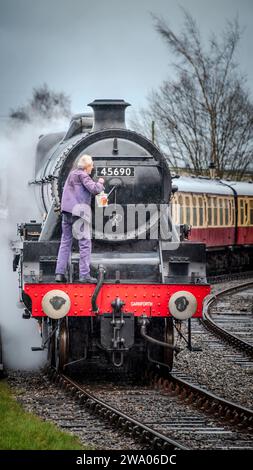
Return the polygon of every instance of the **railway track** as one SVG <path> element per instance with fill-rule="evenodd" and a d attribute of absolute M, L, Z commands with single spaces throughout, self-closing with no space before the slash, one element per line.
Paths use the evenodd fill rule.
<path fill-rule="evenodd" d="M 188 450 L 188 447 L 164 435 L 135 418 L 126 414 L 87 390 L 84 386 L 71 378 L 63 374 L 60 374 L 53 370 L 49 370 L 49 375 L 57 384 L 79 400 L 80 404 L 82 405 L 91 412 L 91 414 L 96 415 L 106 421 L 111 425 L 124 431 L 125 434 L 130 435 L 139 441 L 145 446 L 145 443 L 150 449 L 171 450 Z"/>
<path fill-rule="evenodd" d="M 230 358 L 244 367 L 252 367 L 253 363 L 253 280 L 241 283 L 236 286 L 224 288 L 210 297 L 206 304 L 204 311 L 203 318 L 200 322 L 212 333 L 221 340 L 236 349 L 242 355 L 230 354 Z"/>
<path fill-rule="evenodd" d="M 216 394 L 248 408 L 252 408 L 252 387 L 253 359 L 251 353 L 251 346 L 253 338 L 253 321 L 252 314 L 253 284 L 252 279 L 246 283 L 235 284 L 231 281 L 225 285 L 215 286 L 214 293 L 209 299 L 205 312 L 211 320 L 211 327 L 210 329 L 206 314 L 203 321 L 192 321 L 192 338 L 193 346 L 200 352 L 194 353 L 184 351 L 179 355 L 175 365 L 174 372 L 179 374 L 185 379 L 211 391 Z M 239 337 L 234 342 L 234 334 Z M 251 345 L 245 346 L 245 341 Z M 215 323 L 215 331 L 212 327 Z"/>
<path fill-rule="evenodd" d="M 252 449 L 253 414 L 251 410 L 235 404 L 216 396 L 194 384 L 186 381 L 180 374 L 174 374 L 165 379 L 153 374 L 149 379 L 149 384 L 145 386 L 123 384 L 119 385 L 107 380 L 102 381 L 76 381 L 64 374 L 59 374 L 51 369 L 49 373 L 52 380 L 78 400 L 89 412 L 124 434 L 129 435 L 141 443 L 144 449 L 168 450 L 185 449 Z"/>

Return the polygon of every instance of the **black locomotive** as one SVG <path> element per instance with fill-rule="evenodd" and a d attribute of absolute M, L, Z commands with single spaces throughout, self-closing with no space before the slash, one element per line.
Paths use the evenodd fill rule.
<path fill-rule="evenodd" d="M 205 259 L 205 244 L 187 241 L 187 231 L 184 226 L 174 227 L 169 215 L 170 199 L 176 189 L 173 187 L 168 163 L 164 155 L 152 142 L 142 135 L 126 128 L 125 121 L 125 108 L 130 105 L 122 100 L 96 100 L 90 104 L 94 112 L 94 118 L 81 114 L 73 117 L 67 132 L 47 135 L 40 138 L 37 149 L 35 179 L 29 183 L 35 192 L 36 200 L 41 212 L 41 221 L 20 224 L 22 246 L 14 259 L 14 268 L 19 268 L 21 297 L 25 307 L 24 318 L 34 317 L 40 323 L 42 335 L 42 348 L 48 348 L 50 364 L 62 369 L 73 363 L 109 361 L 115 367 L 144 371 L 147 365 L 152 362 L 171 369 L 175 350 L 174 339 L 175 325 L 178 331 L 182 321 L 187 320 L 189 324 L 192 317 L 201 317 L 204 299 L 210 290 L 206 282 Z M 78 283 L 79 254 L 75 240 L 69 265 L 66 284 L 55 284 L 54 274 L 61 233 L 60 201 L 65 179 L 82 154 L 90 154 L 94 159 L 96 176 L 103 176 L 105 180 L 105 190 L 109 195 L 109 207 L 99 207 L 93 201 L 93 241 L 91 275 L 99 276 L 97 286 Z M 129 230 L 129 218 L 132 224 Z M 165 224 L 159 224 L 162 219 Z"/>

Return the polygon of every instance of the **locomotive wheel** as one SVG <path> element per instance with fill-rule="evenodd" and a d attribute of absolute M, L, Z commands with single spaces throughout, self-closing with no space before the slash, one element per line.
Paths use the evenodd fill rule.
<path fill-rule="evenodd" d="M 151 356 L 153 360 L 155 369 L 158 367 L 161 372 L 166 375 L 172 370 L 173 364 L 174 352 L 172 349 L 161 346 L 154 346 L 152 345 L 148 347 L 151 348 Z M 154 337 L 154 338 L 173 346 L 174 342 L 174 329 L 172 316 L 168 318 L 163 320 L 159 318 L 159 323 L 156 321 L 154 322 L 150 331 L 149 332 L 150 336 Z M 157 361 L 157 364 L 154 363 Z"/>
<path fill-rule="evenodd" d="M 48 344 L 48 352 L 47 357 L 49 367 L 50 366 L 55 367 L 55 332 L 51 337 Z M 53 320 L 51 327 L 53 330 L 55 327 L 54 321 Z M 49 335 L 49 330 L 48 333 Z"/>
<path fill-rule="evenodd" d="M 69 362 L 69 335 L 68 320 L 66 317 L 58 321 L 58 326 L 55 335 L 55 366 L 57 371 L 61 371 L 63 370 L 65 365 Z"/>
<path fill-rule="evenodd" d="M 174 318 L 170 317 L 165 320 L 165 324 L 164 341 L 169 344 L 173 346 L 174 342 L 174 332 L 173 319 Z M 170 372 L 172 370 L 173 364 L 174 352 L 172 349 L 168 348 L 163 348 L 165 349 L 164 354 L 164 361 L 167 366 L 168 366 Z"/>

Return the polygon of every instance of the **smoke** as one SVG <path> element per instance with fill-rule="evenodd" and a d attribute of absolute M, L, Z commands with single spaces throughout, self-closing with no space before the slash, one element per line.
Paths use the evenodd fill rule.
<path fill-rule="evenodd" d="M 18 239 L 17 232 L 17 223 L 28 222 L 33 219 L 41 222 L 41 217 L 36 206 L 31 186 L 28 185 L 28 181 L 34 179 L 35 155 L 36 146 L 40 135 L 66 129 L 67 121 L 57 120 L 37 122 L 22 125 L 11 122 L 6 123 L 0 130 L 0 261 L 0 324 L 3 347 L 3 357 L 5 366 L 9 368 L 22 369 L 32 369 L 37 368 L 45 362 L 46 356 L 45 352 L 31 352 L 31 346 L 40 346 L 41 340 L 36 320 L 26 320 L 22 319 L 23 310 L 17 307 L 19 297 L 18 290 L 18 273 L 12 271 L 12 264 L 13 254 L 10 241 Z"/>

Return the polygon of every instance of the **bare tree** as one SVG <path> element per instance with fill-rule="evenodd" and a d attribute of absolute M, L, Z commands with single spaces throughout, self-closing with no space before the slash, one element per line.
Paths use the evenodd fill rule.
<path fill-rule="evenodd" d="M 157 91 L 153 91 L 148 98 L 149 106 L 141 112 L 143 125 L 152 120 L 156 122 L 156 130 L 157 142 L 165 151 L 172 166 L 176 167 L 185 166 L 191 168 L 198 174 L 206 173 L 210 167 L 214 168 L 217 176 L 221 177 L 225 174 L 240 179 L 247 170 L 253 154 L 253 108 L 246 86 L 246 80 L 238 74 L 238 65 L 235 61 L 236 50 L 240 39 L 240 33 L 237 20 L 228 23 L 220 39 L 213 34 L 209 41 L 207 51 L 203 46 L 199 30 L 192 16 L 184 10 L 184 28 L 181 34 L 177 34 L 162 20 L 155 18 L 155 27 L 167 44 L 170 50 L 178 60 L 174 65 L 176 70 L 176 80 L 166 80 Z"/>
<path fill-rule="evenodd" d="M 62 117 L 70 117 L 71 113 L 70 104 L 70 98 L 62 92 L 57 92 L 50 90 L 48 86 L 45 84 L 40 87 L 34 88 L 31 100 L 29 101 L 27 105 L 20 107 L 15 110 L 11 110 L 10 115 L 11 118 L 20 121 L 25 122 L 29 122 L 35 119 L 48 119 Z"/>

